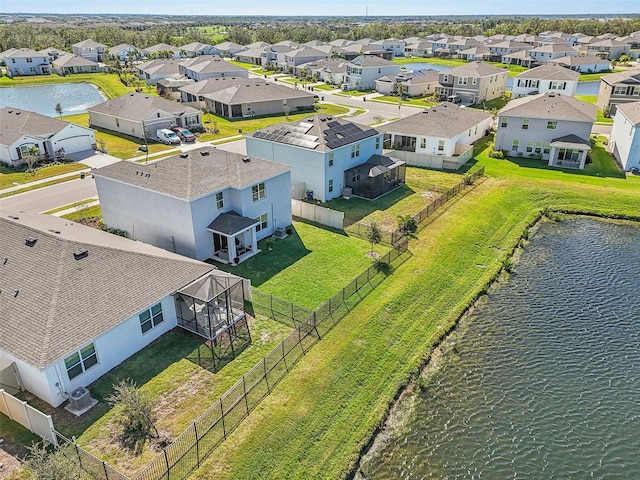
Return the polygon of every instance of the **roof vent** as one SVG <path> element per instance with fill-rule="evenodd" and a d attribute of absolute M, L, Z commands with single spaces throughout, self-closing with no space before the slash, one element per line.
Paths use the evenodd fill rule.
<path fill-rule="evenodd" d="M 329 121 L 333 120 L 333 117 L 329 116 L 325 118 L 327 119 L 325 120 Z"/>
<path fill-rule="evenodd" d="M 186 158 L 188 157 L 188 153 L 182 153 L 181 155 L 180 153 L 180 158 Z"/>
<path fill-rule="evenodd" d="M 6 264 L 8 262 L 8 258 L 9 257 L 5 256 L 3 258 L 3 264 Z"/>
<path fill-rule="evenodd" d="M 247 163 L 251 162 L 251 158 L 250 157 L 246 157 L 241 160 L 245 163 Z"/>
<path fill-rule="evenodd" d="M 32 247 L 36 244 L 37 240 L 37 238 L 33 237 L 28 237 L 25 242 L 26 245 L 30 247 Z"/>
<path fill-rule="evenodd" d="M 556 96 L 555 92 L 548 92 L 548 96 L 550 97 L 554 97 Z"/>
<path fill-rule="evenodd" d="M 148 173 L 145 173 L 145 177 L 148 178 L 150 177 L 150 173 L 146 172 Z"/>
<path fill-rule="evenodd" d="M 202 151 L 199 153 L 203 156 L 208 156 L 210 152 L 205 150 L 206 151 Z"/>
<path fill-rule="evenodd" d="M 56 234 L 60 234 L 61 232 L 58 230 L 52 229 L 48 229 L 49 232 Z"/>
<path fill-rule="evenodd" d="M 80 260 L 88 256 L 88 251 L 85 249 L 79 249 L 73 252 L 73 253 L 75 260 Z"/>
<path fill-rule="evenodd" d="M 18 289 L 14 289 L 14 297 L 18 297 L 17 296 L 19 292 L 19 291 Z"/>
<path fill-rule="evenodd" d="M 17 216 L 13 215 L 9 215 L 8 219 L 9 218 L 14 220 L 18 220 L 20 218 Z"/>

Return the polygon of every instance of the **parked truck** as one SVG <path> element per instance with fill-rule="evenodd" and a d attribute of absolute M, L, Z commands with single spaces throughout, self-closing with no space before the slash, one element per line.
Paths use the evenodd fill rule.
<path fill-rule="evenodd" d="M 176 134 L 176 133 L 168 129 L 158 129 L 156 133 L 156 139 L 160 142 L 166 144 L 181 144 L 180 138 Z"/>

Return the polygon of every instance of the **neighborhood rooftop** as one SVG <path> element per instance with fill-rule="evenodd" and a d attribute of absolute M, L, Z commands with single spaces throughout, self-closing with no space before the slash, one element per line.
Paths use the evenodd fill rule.
<path fill-rule="evenodd" d="M 564 81 L 576 81 L 580 78 L 580 73 L 558 65 L 550 64 L 545 64 L 525 71 L 517 75 L 516 78 L 523 79 L 540 79 Z"/>
<path fill-rule="evenodd" d="M 141 93 L 129 93 L 94 106 L 88 109 L 89 113 L 94 112 L 132 120 L 140 120 L 145 119 L 158 110 L 168 112 L 175 115 L 179 115 L 190 112 L 197 113 L 199 112 L 192 107 L 158 97 Z"/>
<path fill-rule="evenodd" d="M 527 96 L 513 100 L 500 111 L 500 116 L 514 116 L 528 118 L 537 118 L 561 120 L 587 121 L 592 122 L 596 120 L 597 106 L 573 98 L 566 95 L 562 95 L 552 92 Z"/>
<path fill-rule="evenodd" d="M 19 138 L 26 134 L 35 135 L 45 137 L 53 135 L 66 127 L 70 123 L 33 112 L 18 109 L 11 107 L 5 107 L 0 110 L 0 145 L 9 146 L 16 142 Z"/>
<path fill-rule="evenodd" d="M 0 323 L 3 347 L 20 359 L 39 368 L 43 368 L 87 343 L 130 317 L 132 312 L 140 311 L 171 291 L 175 291 L 214 269 L 215 267 L 144 244 L 53 216 L 20 212 L 14 215 L 3 214 L 0 218 L 0 249 L 3 260 L 0 264 L 0 297 L 3 307 Z"/>
<path fill-rule="evenodd" d="M 379 134 L 375 129 L 359 125 L 355 123 L 340 119 L 336 119 L 330 116 L 316 114 L 306 119 L 292 123 L 282 123 L 256 131 L 250 135 L 256 138 L 302 147 L 313 150 L 317 148 L 321 151 L 332 150 Z"/>
<path fill-rule="evenodd" d="M 94 171 L 95 177 L 104 177 L 183 199 L 194 199 L 229 187 L 237 189 L 241 189 L 289 170 L 289 166 L 217 149 L 213 147 L 201 147 L 188 152 L 168 157 L 147 165 L 125 162 L 118 162 Z"/>
<path fill-rule="evenodd" d="M 626 118 L 636 126 L 640 125 L 640 101 L 631 103 L 617 105 L 617 110 L 622 112 Z"/>

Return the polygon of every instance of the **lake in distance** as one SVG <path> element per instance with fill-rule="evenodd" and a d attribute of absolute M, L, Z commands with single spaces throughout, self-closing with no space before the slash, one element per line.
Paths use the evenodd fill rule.
<path fill-rule="evenodd" d="M 62 115 L 85 113 L 87 109 L 106 100 L 94 85 L 86 83 L 62 83 L 58 84 L 12 87 L 0 87 L 0 108 L 7 107 L 13 107 L 28 111 L 32 111 L 47 116 L 54 117 L 58 115 L 55 110 L 56 103 L 60 103 L 63 110 Z"/>
<path fill-rule="evenodd" d="M 361 463 L 356 479 L 640 479 L 640 226 L 576 217 L 556 223 L 544 221 L 523 252 L 510 278 L 492 291 L 445 342 L 440 366 L 426 374 L 422 388 L 404 398 L 392 416 L 405 419 L 381 434 Z"/>

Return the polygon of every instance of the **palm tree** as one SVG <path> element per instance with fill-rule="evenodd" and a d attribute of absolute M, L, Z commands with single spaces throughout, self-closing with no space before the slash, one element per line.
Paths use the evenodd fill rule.
<path fill-rule="evenodd" d="M 56 103 L 55 108 L 56 113 L 61 117 L 63 112 L 63 107 L 62 109 L 61 103 Z"/>

